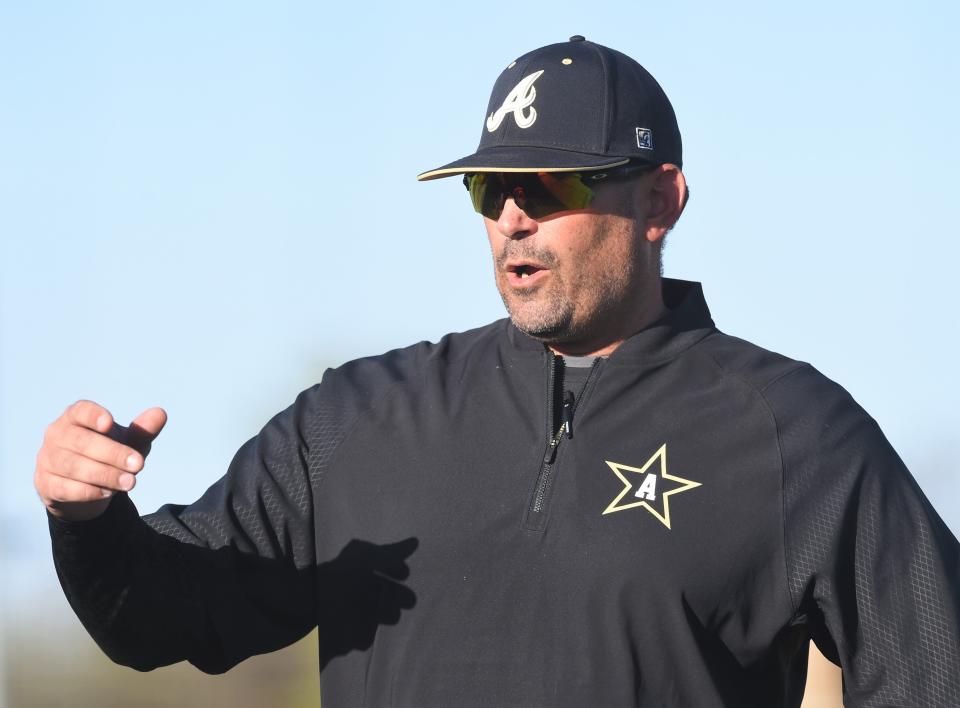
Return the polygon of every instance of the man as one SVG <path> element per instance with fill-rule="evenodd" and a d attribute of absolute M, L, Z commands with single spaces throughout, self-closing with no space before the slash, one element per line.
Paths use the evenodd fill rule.
<path fill-rule="evenodd" d="M 653 78 L 631 58 L 578 37 L 525 54 L 507 66 L 494 87 L 478 152 L 419 177 L 461 176 L 487 227 L 499 290 L 511 317 L 482 328 L 347 364 L 326 374 L 239 451 L 225 476 L 190 507 L 168 505 L 141 519 L 127 494 L 166 415 L 150 408 L 125 430 L 98 404 L 80 401 L 49 427 L 34 481 L 49 512 L 55 560 L 66 595 L 94 638 L 114 660 L 143 670 L 185 659 L 206 671 L 222 672 L 248 656 L 285 646 L 319 625 L 324 705 L 542 705 L 799 706 L 810 637 L 843 668 L 848 705 L 960 705 L 960 549 L 872 420 L 842 389 L 812 368 L 717 331 L 697 284 L 660 278 L 661 243 L 687 203 L 679 132 L 671 105 Z"/>

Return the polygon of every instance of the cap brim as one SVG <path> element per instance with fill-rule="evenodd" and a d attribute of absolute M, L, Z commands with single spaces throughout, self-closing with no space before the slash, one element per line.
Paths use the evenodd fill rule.
<path fill-rule="evenodd" d="M 480 172 L 561 172 L 592 171 L 617 167 L 629 163 L 630 157 L 601 156 L 564 150 L 535 147 L 500 147 L 478 150 L 474 154 L 418 175 L 418 181 L 424 181 L 462 174 Z"/>

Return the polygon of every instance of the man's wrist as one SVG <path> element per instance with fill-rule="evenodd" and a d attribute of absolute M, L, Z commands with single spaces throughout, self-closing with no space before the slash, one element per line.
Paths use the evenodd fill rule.
<path fill-rule="evenodd" d="M 65 502 L 45 504 L 48 514 L 58 520 L 66 522 L 83 522 L 90 521 L 104 514 L 112 501 L 113 496 L 100 500 L 81 502 Z"/>
<path fill-rule="evenodd" d="M 87 519 L 80 519 L 56 515 L 47 506 L 46 510 L 50 532 L 53 539 L 80 538 L 86 538 L 106 536 L 115 536 L 119 529 L 128 525 L 131 521 L 140 518 L 136 508 L 125 492 L 119 492 L 107 500 L 106 508 L 99 514 Z"/>

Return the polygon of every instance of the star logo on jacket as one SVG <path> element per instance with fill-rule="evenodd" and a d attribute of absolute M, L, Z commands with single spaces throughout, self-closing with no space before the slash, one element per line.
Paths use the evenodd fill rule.
<path fill-rule="evenodd" d="M 670 500 L 673 496 L 701 486 L 700 483 L 669 474 L 667 467 L 667 444 L 665 443 L 639 468 L 607 460 L 606 463 L 624 485 L 623 489 L 602 514 L 604 515 L 637 507 L 643 507 L 668 528 L 671 528 Z"/>

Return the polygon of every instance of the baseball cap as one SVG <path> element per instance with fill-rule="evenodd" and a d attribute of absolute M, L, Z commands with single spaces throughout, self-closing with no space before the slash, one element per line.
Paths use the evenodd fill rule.
<path fill-rule="evenodd" d="M 682 143 L 674 111 L 659 83 L 639 63 L 622 53 L 575 35 L 569 41 L 538 48 L 512 61 L 496 80 L 489 103 L 478 149 L 473 154 L 417 175 L 421 181 L 474 172 L 545 172 L 605 170 L 629 163 L 672 164 L 682 167 Z"/>

